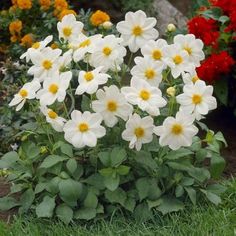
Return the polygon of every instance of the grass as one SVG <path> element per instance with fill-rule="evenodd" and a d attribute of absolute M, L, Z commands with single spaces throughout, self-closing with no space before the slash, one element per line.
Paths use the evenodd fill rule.
<path fill-rule="evenodd" d="M 126 219 L 120 216 L 113 217 L 110 221 L 102 220 L 104 219 L 91 223 L 77 223 L 67 226 L 60 222 L 56 222 L 48 220 L 42 220 L 34 218 L 16 218 L 11 225 L 7 225 L 1 221 L 0 226 L 0 236 L 71 236 L 96 236 L 94 235 L 111 236 L 115 235 L 124 236 L 133 235 L 137 236 L 142 235 L 148 236 L 151 235 L 176 236 L 180 235 L 193 236 L 227 236 L 236 235 L 236 179 L 234 179 L 226 184 L 230 187 L 224 195 L 222 204 L 218 207 L 206 204 L 188 207 L 187 209 L 179 213 L 163 216 L 156 214 L 155 219 L 152 221 L 144 223 L 138 223 L 131 219 Z"/>

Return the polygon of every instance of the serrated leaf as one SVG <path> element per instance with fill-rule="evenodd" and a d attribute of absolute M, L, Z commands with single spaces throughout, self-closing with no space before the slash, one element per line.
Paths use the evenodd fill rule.
<path fill-rule="evenodd" d="M 55 199 L 51 197 L 47 196 L 45 196 L 42 202 L 37 206 L 35 210 L 36 210 L 36 213 L 38 217 L 45 217 L 49 218 L 52 217 L 55 206 Z"/>
<path fill-rule="evenodd" d="M 73 215 L 73 210 L 70 208 L 72 207 L 70 207 L 65 204 L 59 204 L 61 205 L 57 206 L 56 210 L 56 214 L 58 218 L 66 224 L 68 224 L 72 221 Z"/>
<path fill-rule="evenodd" d="M 106 199 L 110 201 L 110 203 L 118 203 L 122 205 L 123 206 L 124 206 L 127 196 L 125 191 L 120 188 L 116 189 L 115 191 L 111 191 L 107 190 L 105 191 L 105 195 Z"/>
<path fill-rule="evenodd" d="M 183 202 L 182 202 L 177 199 L 165 196 L 167 197 L 161 197 L 162 201 L 161 204 L 156 208 L 164 215 L 168 213 L 177 211 L 182 210 L 184 209 L 184 205 Z"/>

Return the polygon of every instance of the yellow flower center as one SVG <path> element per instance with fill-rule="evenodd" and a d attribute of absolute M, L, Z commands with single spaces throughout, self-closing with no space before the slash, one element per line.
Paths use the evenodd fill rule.
<path fill-rule="evenodd" d="M 153 79 L 154 78 L 156 74 L 154 70 L 152 69 L 147 69 L 145 72 L 145 77 L 148 79 Z"/>
<path fill-rule="evenodd" d="M 67 37 L 69 37 L 72 33 L 72 28 L 70 27 L 64 27 L 63 30 L 63 34 Z"/>
<path fill-rule="evenodd" d="M 85 132 L 89 130 L 89 127 L 87 123 L 80 123 L 78 126 L 79 131 L 81 132 Z"/>
<path fill-rule="evenodd" d="M 192 82 L 194 83 L 199 80 L 199 77 L 197 75 L 192 78 Z"/>
<path fill-rule="evenodd" d="M 171 131 L 174 135 L 179 135 L 183 133 L 183 128 L 181 124 L 176 123 L 176 124 L 173 125 Z"/>
<path fill-rule="evenodd" d="M 149 91 L 145 90 L 141 90 L 139 95 L 140 97 L 141 98 L 146 101 L 147 100 L 149 99 L 151 94 L 150 93 Z"/>
<path fill-rule="evenodd" d="M 27 97 L 28 93 L 28 91 L 24 89 L 21 89 L 19 93 L 22 98 L 23 98 Z"/>
<path fill-rule="evenodd" d="M 84 75 L 85 80 L 88 82 L 94 79 L 93 73 L 91 72 L 86 72 Z"/>
<path fill-rule="evenodd" d="M 49 92 L 51 92 L 52 94 L 56 94 L 59 88 L 57 84 L 52 84 L 49 86 L 49 90 L 48 88 Z"/>
<path fill-rule="evenodd" d="M 110 47 L 104 47 L 103 49 L 103 53 L 107 56 L 109 56 L 111 54 L 112 50 Z"/>
<path fill-rule="evenodd" d="M 44 60 L 42 64 L 44 68 L 44 69 L 48 70 L 52 68 L 52 62 L 49 60 Z"/>
<path fill-rule="evenodd" d="M 154 60 L 160 60 L 162 57 L 162 52 L 159 50 L 155 50 L 152 52 L 152 56 Z"/>
<path fill-rule="evenodd" d="M 173 60 L 176 65 L 178 65 L 182 63 L 183 62 L 183 58 L 179 55 L 175 55 L 177 56 L 173 57 Z"/>
<path fill-rule="evenodd" d="M 202 96 L 198 94 L 194 94 L 192 97 L 192 100 L 193 104 L 197 105 L 201 103 L 202 101 Z"/>
<path fill-rule="evenodd" d="M 80 43 L 79 48 L 83 47 L 82 48 L 89 46 L 91 43 L 92 42 L 88 39 Z"/>
<path fill-rule="evenodd" d="M 40 42 L 35 42 L 32 46 L 32 48 L 37 49 L 40 47 Z"/>
<path fill-rule="evenodd" d="M 57 113 L 52 110 L 49 110 L 48 112 L 48 116 L 52 119 L 56 119 L 58 117 Z"/>
<path fill-rule="evenodd" d="M 139 36 L 143 33 L 143 29 L 139 26 L 135 26 L 133 29 L 133 35 L 138 36 Z"/>
<path fill-rule="evenodd" d="M 134 129 L 136 130 L 134 132 L 137 138 L 142 138 L 144 136 L 145 132 L 143 128 L 142 127 L 138 127 Z"/>
<path fill-rule="evenodd" d="M 184 48 L 185 52 L 186 50 L 188 54 L 191 55 L 192 53 L 192 48 L 188 47 L 190 46 L 185 46 Z"/>
<path fill-rule="evenodd" d="M 116 102 L 111 100 L 111 102 L 110 100 L 107 104 L 107 109 L 111 112 L 115 112 L 117 109 L 117 103 Z"/>

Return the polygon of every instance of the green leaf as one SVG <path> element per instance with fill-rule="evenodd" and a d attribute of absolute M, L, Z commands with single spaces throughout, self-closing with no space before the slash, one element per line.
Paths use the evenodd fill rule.
<path fill-rule="evenodd" d="M 110 153 L 108 152 L 100 152 L 99 151 L 98 156 L 100 160 L 104 166 L 109 167 L 110 165 Z"/>
<path fill-rule="evenodd" d="M 148 167 L 148 169 L 154 170 L 158 168 L 157 163 L 154 161 L 150 152 L 142 151 L 138 151 L 140 152 L 136 152 L 136 154 L 135 161 L 139 163 L 140 164 L 142 165 L 140 166 Z"/>
<path fill-rule="evenodd" d="M 120 165 L 116 170 L 119 175 L 127 175 L 129 173 L 130 167 L 124 165 Z"/>
<path fill-rule="evenodd" d="M 137 180 L 135 184 L 138 191 L 138 193 L 140 201 L 141 201 L 147 197 L 149 192 L 149 187 L 148 178 L 141 178 Z"/>
<path fill-rule="evenodd" d="M 224 159 L 220 155 L 212 153 L 211 159 L 210 162 L 211 162 L 210 169 L 211 176 L 214 178 L 219 178 L 221 175 L 225 167 L 226 163 Z"/>
<path fill-rule="evenodd" d="M 70 157 L 73 157 L 73 150 L 72 145 L 65 143 L 63 143 L 60 147 L 62 153 Z"/>
<path fill-rule="evenodd" d="M 223 132 L 217 132 L 214 137 L 216 140 L 221 142 L 224 143 L 225 147 L 227 147 L 228 146 L 223 134 L 221 133 Z"/>
<path fill-rule="evenodd" d="M 67 179 L 65 180 L 61 180 L 59 184 L 60 196 L 62 200 L 70 206 L 72 206 L 72 207 L 77 205 L 77 201 L 80 197 L 82 193 L 83 189 L 83 185 L 79 182 L 76 181 L 72 179 Z"/>
<path fill-rule="evenodd" d="M 200 182 L 203 182 L 209 179 L 210 179 L 210 174 L 208 170 L 204 168 L 200 168 L 194 167 L 190 169 L 189 168 L 188 174 Z"/>
<path fill-rule="evenodd" d="M 83 181 L 86 183 L 93 186 L 97 189 L 101 190 L 105 188 L 104 182 L 104 178 L 99 174 L 94 174 L 92 175 L 85 180 Z"/>
<path fill-rule="evenodd" d="M 195 206 L 196 204 L 196 190 L 191 187 L 184 187 L 184 188 L 186 191 L 191 201 Z"/>
<path fill-rule="evenodd" d="M 136 202 L 134 198 L 127 198 L 124 203 L 123 205 L 125 208 L 126 209 L 130 211 L 131 212 L 133 212 L 136 204 Z"/>
<path fill-rule="evenodd" d="M 70 208 L 72 207 L 70 207 L 65 204 L 59 204 L 61 205 L 57 206 L 56 210 L 56 214 L 58 218 L 66 224 L 69 224 L 71 221 L 73 217 L 73 210 Z"/>
<path fill-rule="evenodd" d="M 150 209 L 154 208 L 158 206 L 162 203 L 162 199 L 158 199 L 154 201 L 148 200 L 147 201 L 149 209 Z"/>
<path fill-rule="evenodd" d="M 182 196 L 184 193 L 184 188 L 180 185 L 178 185 L 175 190 L 175 195 L 177 198 Z"/>
<path fill-rule="evenodd" d="M 216 194 L 217 195 L 219 195 L 223 193 L 227 190 L 227 187 L 226 187 L 221 184 L 212 184 L 207 186 L 207 191 L 209 191 Z"/>
<path fill-rule="evenodd" d="M 185 171 L 189 171 L 191 168 L 192 167 L 188 164 L 187 166 L 185 163 L 171 162 L 167 162 L 167 165 L 170 167 L 175 170 Z"/>
<path fill-rule="evenodd" d="M 56 155 L 50 155 L 46 157 L 39 167 L 40 168 L 49 168 L 55 165 L 60 162 L 64 162 L 63 161 L 68 159 L 65 157 L 60 156 Z"/>
<path fill-rule="evenodd" d="M 115 191 L 111 191 L 107 190 L 105 191 L 105 195 L 106 199 L 110 201 L 110 203 L 118 203 L 122 205 L 123 207 L 127 198 L 126 192 L 120 188 L 116 189 Z"/>
<path fill-rule="evenodd" d="M 14 207 L 19 205 L 19 203 L 17 203 L 16 199 L 12 197 L 6 197 L 8 196 L 0 198 L 0 210 L 3 211 L 7 211 Z"/>
<path fill-rule="evenodd" d="M 160 198 L 162 199 L 161 205 L 157 207 L 157 211 L 158 210 L 164 215 L 168 213 L 177 211 L 182 210 L 184 209 L 184 205 L 183 202 L 179 201 L 178 199 L 165 196 L 165 197 Z"/>
<path fill-rule="evenodd" d="M 21 195 L 20 202 L 21 206 L 19 210 L 20 215 L 21 214 L 27 212 L 28 210 L 31 206 L 35 198 L 35 194 L 33 190 L 31 188 L 27 190 Z"/>
<path fill-rule="evenodd" d="M 230 18 L 228 16 L 224 15 L 222 16 L 217 20 L 219 21 L 223 24 L 224 24 L 230 20 Z"/>
<path fill-rule="evenodd" d="M 120 181 L 120 179 L 119 175 L 114 176 L 116 177 L 104 177 L 104 185 L 111 191 L 113 191 L 117 189 L 119 185 Z"/>
<path fill-rule="evenodd" d="M 72 176 L 73 176 L 75 180 L 79 180 L 80 178 L 83 174 L 84 173 L 83 166 L 79 164 L 77 164 L 77 168 L 76 169 L 72 174 Z"/>
<path fill-rule="evenodd" d="M 205 160 L 207 156 L 208 151 L 205 149 L 199 149 L 196 153 L 196 160 L 199 162 L 201 162 Z"/>
<path fill-rule="evenodd" d="M 36 194 L 41 192 L 46 188 L 47 184 L 48 183 L 39 182 L 35 187 L 35 191 L 34 189 L 35 193 Z"/>
<path fill-rule="evenodd" d="M 102 176 L 107 177 L 112 176 L 113 173 L 116 172 L 113 168 L 107 167 L 109 168 L 106 168 L 99 170 L 99 172 Z"/>
<path fill-rule="evenodd" d="M 98 202 L 97 196 L 91 191 L 89 191 L 84 201 L 84 206 L 87 208 L 97 208 Z"/>
<path fill-rule="evenodd" d="M 55 207 L 55 198 L 49 197 L 50 196 L 45 196 L 43 200 L 36 208 L 36 213 L 38 217 L 47 217 L 49 218 L 53 216 L 53 212 Z"/>
<path fill-rule="evenodd" d="M 212 9 L 206 10 L 203 12 L 202 11 L 202 15 L 208 18 L 213 18 L 211 19 L 217 20 L 222 16 L 222 12 L 221 8 L 215 7 L 210 8 Z"/>
<path fill-rule="evenodd" d="M 112 167 L 116 167 L 120 165 L 125 159 L 126 161 L 127 155 L 127 154 L 124 148 L 114 147 L 116 148 L 113 148 L 111 153 L 110 155 L 111 165 Z"/>
<path fill-rule="evenodd" d="M 134 216 L 137 221 L 141 223 L 145 222 L 153 218 L 152 210 L 151 212 L 149 209 L 147 203 L 143 203 L 139 204 L 135 209 L 134 212 Z"/>
<path fill-rule="evenodd" d="M 76 171 L 77 167 L 77 161 L 74 159 L 69 159 L 66 164 L 66 166 L 69 172 L 72 174 Z"/>
<path fill-rule="evenodd" d="M 11 168 L 13 164 L 17 162 L 19 159 L 19 157 L 17 153 L 18 152 L 12 151 L 10 152 L 9 152 L 2 156 L 1 160 L 0 161 L 0 168 Z"/>
<path fill-rule="evenodd" d="M 189 177 L 183 177 L 181 181 L 181 185 L 184 186 L 190 186 L 194 184 L 194 179 Z"/>
<path fill-rule="evenodd" d="M 193 152 L 191 150 L 183 148 L 180 149 L 175 151 L 170 151 L 167 156 L 165 156 L 166 159 L 171 160 L 176 160 L 182 157 L 186 157 L 193 154 Z"/>
<path fill-rule="evenodd" d="M 35 143 L 28 141 L 30 142 L 27 142 L 23 143 L 22 147 L 27 157 L 28 158 L 32 159 L 36 157 L 40 154 L 40 149 Z"/>
<path fill-rule="evenodd" d="M 79 210 L 75 212 L 75 214 L 74 218 L 77 219 L 89 220 L 95 218 L 96 216 L 96 209 L 90 208 L 83 208 L 79 209 Z"/>
<path fill-rule="evenodd" d="M 209 191 L 203 190 L 201 190 L 205 195 L 209 201 L 216 205 L 220 204 L 221 202 L 221 198 L 217 195 Z"/>
<path fill-rule="evenodd" d="M 86 111 L 91 111 L 91 102 L 89 97 L 85 95 L 82 95 L 82 97 L 81 108 L 83 112 Z"/>

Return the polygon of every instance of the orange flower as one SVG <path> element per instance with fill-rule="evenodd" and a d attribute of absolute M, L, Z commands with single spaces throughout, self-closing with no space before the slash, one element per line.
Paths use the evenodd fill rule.
<path fill-rule="evenodd" d="M 49 9 L 50 5 L 51 7 L 51 0 L 39 0 L 40 6 L 41 4 L 42 9 L 46 10 Z"/>
<path fill-rule="evenodd" d="M 66 9 L 68 8 L 68 4 L 66 0 L 55 0 L 54 5 L 54 6 L 57 10 L 61 10 Z"/>
<path fill-rule="evenodd" d="M 13 35 L 12 37 L 11 35 L 10 41 L 14 43 L 18 41 L 19 38 L 15 35 Z"/>
<path fill-rule="evenodd" d="M 21 38 L 21 45 L 29 48 L 30 47 L 31 47 L 34 41 L 32 35 L 30 34 L 25 34 L 27 35 L 23 35 L 25 36 Z"/>
<path fill-rule="evenodd" d="M 90 18 L 90 21 L 92 25 L 97 26 L 98 26 L 103 23 L 107 21 L 110 21 L 110 17 L 107 13 L 100 10 L 97 10 L 95 13 L 94 12 Z"/>
<path fill-rule="evenodd" d="M 59 21 L 60 20 L 66 15 L 71 14 L 76 15 L 76 12 L 73 10 L 67 9 L 65 9 L 61 11 L 58 17 Z"/>
<path fill-rule="evenodd" d="M 11 0 L 12 4 L 13 5 L 17 5 L 17 0 Z"/>
<path fill-rule="evenodd" d="M 9 30 L 11 34 L 11 35 L 20 34 L 20 33 L 22 29 L 22 22 L 20 20 L 16 20 L 12 22 L 11 22 L 9 26 Z"/>
<path fill-rule="evenodd" d="M 54 42 L 49 46 L 53 49 L 59 48 L 58 47 L 57 43 Z"/>
<path fill-rule="evenodd" d="M 31 0 L 17 0 L 17 5 L 20 9 L 24 10 L 22 9 L 31 9 L 32 5 L 32 4 Z"/>

